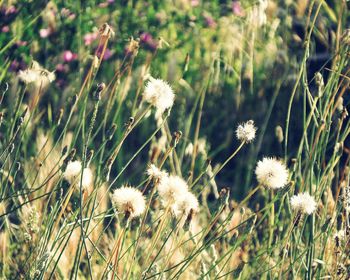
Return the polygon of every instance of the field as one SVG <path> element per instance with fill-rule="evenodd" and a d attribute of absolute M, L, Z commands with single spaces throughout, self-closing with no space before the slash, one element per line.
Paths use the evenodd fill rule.
<path fill-rule="evenodd" d="M 30 1 L 0 0 L 0 279 L 204 279 L 350 279 L 350 124 L 348 115 L 350 86 L 350 2 L 345 0 L 175 0 L 171 1 L 143 0 Z"/>

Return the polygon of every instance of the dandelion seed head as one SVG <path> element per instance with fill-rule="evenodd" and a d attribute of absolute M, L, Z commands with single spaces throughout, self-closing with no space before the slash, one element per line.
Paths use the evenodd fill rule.
<path fill-rule="evenodd" d="M 263 160 L 259 161 L 256 168 L 255 172 L 259 183 L 264 186 L 273 189 L 278 189 L 283 187 L 287 184 L 288 180 L 288 171 L 285 165 L 280 161 L 274 158 L 265 157 Z"/>
<path fill-rule="evenodd" d="M 67 165 L 66 169 L 63 175 L 64 179 L 66 179 L 71 185 L 80 173 L 82 169 L 82 165 L 80 161 L 76 160 L 78 161 L 70 161 Z"/>
<path fill-rule="evenodd" d="M 174 214 L 177 218 L 182 217 L 187 217 L 189 214 L 191 210 L 196 214 L 199 210 L 199 204 L 198 200 L 194 194 L 188 191 L 183 195 L 182 195 L 178 201 L 173 205 L 172 210 Z"/>
<path fill-rule="evenodd" d="M 172 107 L 173 105 L 175 96 L 173 91 L 169 84 L 167 82 L 160 79 L 155 79 L 151 77 L 147 83 L 145 87 L 145 89 L 143 93 L 143 99 L 150 104 L 157 108 L 157 114 L 162 113 L 167 109 Z"/>
<path fill-rule="evenodd" d="M 188 186 L 186 182 L 181 178 L 177 176 L 171 175 L 166 177 L 165 177 L 161 180 L 157 186 L 157 189 L 160 196 L 162 200 L 163 205 L 166 206 L 170 204 L 174 204 L 175 202 L 179 201 L 184 198 L 182 197 L 187 194 L 188 194 Z"/>
<path fill-rule="evenodd" d="M 72 161 L 68 163 L 65 171 L 63 175 L 64 179 L 68 181 L 71 185 L 75 183 L 79 185 L 80 185 L 80 175 L 82 170 L 82 166 L 81 162 L 77 160 L 78 161 Z M 87 167 L 88 168 L 84 168 L 83 175 L 81 180 L 82 188 L 84 189 L 90 187 L 93 183 L 93 174 L 91 169 Z"/>
<path fill-rule="evenodd" d="M 156 180 L 161 180 L 163 178 L 168 176 L 167 172 L 160 170 L 156 165 L 152 164 L 150 164 L 147 170 L 147 175 L 152 178 Z"/>
<path fill-rule="evenodd" d="M 26 84 L 30 84 L 35 83 L 38 87 L 42 85 L 45 86 L 49 83 L 53 82 L 55 80 L 55 76 L 54 72 L 51 72 L 41 67 L 38 62 L 34 61 L 33 62 L 31 68 L 29 68 L 25 70 L 20 70 L 18 74 L 18 78 Z"/>
<path fill-rule="evenodd" d="M 247 142 L 248 143 L 254 140 L 256 133 L 257 128 L 254 126 L 254 122 L 253 120 L 249 120 L 249 121 L 239 125 L 236 130 L 236 135 L 237 139 L 243 142 Z"/>
<path fill-rule="evenodd" d="M 292 209 L 295 211 L 310 215 L 311 214 L 316 211 L 317 207 L 316 201 L 315 200 L 309 193 L 305 192 L 304 193 L 300 193 L 291 197 L 290 202 Z"/>
<path fill-rule="evenodd" d="M 83 172 L 82 181 L 82 188 L 85 188 L 83 189 L 90 187 L 93 183 L 93 174 L 90 168 L 86 167 L 88 168 L 84 168 Z"/>
<path fill-rule="evenodd" d="M 139 216 L 144 212 L 146 204 L 145 199 L 143 195 L 138 189 L 131 187 L 126 186 L 122 186 L 114 191 L 112 197 L 112 202 L 118 211 L 126 215 L 130 215 L 130 218 L 134 218 Z"/>
<path fill-rule="evenodd" d="M 187 146 L 185 150 L 185 155 L 192 155 L 194 150 L 194 147 L 191 141 Z"/>

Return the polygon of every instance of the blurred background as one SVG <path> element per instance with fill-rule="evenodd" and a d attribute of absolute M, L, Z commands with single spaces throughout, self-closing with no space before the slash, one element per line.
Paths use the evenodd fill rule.
<path fill-rule="evenodd" d="M 239 144 L 235 136 L 235 131 L 239 123 L 252 119 L 258 128 L 257 139 L 241 151 L 217 177 L 218 185 L 230 187 L 235 198 L 241 198 L 255 182 L 253 171 L 257 160 L 264 156 L 285 157 L 283 138 L 288 105 L 304 53 L 303 41 L 309 18 L 309 8 L 313 1 L 305 0 L 229 0 L 202 1 L 198 0 L 150 1 L 58 1 L 0 1 L 0 86 L 5 88 L 5 82 L 14 85 L 18 71 L 28 68 L 34 60 L 50 71 L 55 71 L 56 78 L 39 101 L 40 121 L 43 128 L 48 127 L 61 108 L 68 108 L 72 98 L 78 91 L 95 53 L 102 54 L 98 47 L 98 28 L 107 22 L 116 34 L 110 40 L 96 81 L 108 84 L 130 52 L 130 38 L 139 42 L 140 47 L 132 65 L 132 71 L 127 75 L 121 74 L 117 94 L 129 97 L 111 105 L 121 113 L 112 121 L 117 124 L 120 136 L 124 124 L 131 115 L 139 82 L 146 65 L 151 76 L 169 81 L 176 93 L 176 99 L 169 123 L 171 131 L 181 130 L 185 133 L 177 149 L 182 152 L 182 172 L 185 177 L 190 169 L 191 161 L 189 144 L 194 140 L 194 129 L 186 130 L 190 117 L 194 124 L 201 115 L 199 137 L 203 153 L 196 159 L 203 162 L 195 167 L 206 165 L 206 159 L 211 159 L 213 167 L 223 162 Z M 326 81 L 336 45 L 338 16 L 347 4 L 343 1 L 326 1 L 320 12 L 310 44 L 312 50 L 307 61 L 308 83 L 316 91 L 314 76 L 316 72 L 321 72 Z M 151 115 L 143 125 L 136 129 L 123 147 L 112 172 L 117 173 L 142 144 L 146 136 L 157 127 Z M 303 109 L 302 90 L 297 90 L 292 109 L 287 159 L 291 160 L 296 153 L 303 129 L 302 115 Z M 138 174 L 144 171 L 145 165 L 150 159 L 149 151 L 143 151 L 122 176 L 119 181 L 138 182 Z M 15 87 L 11 87 L 12 92 L 5 98 L 10 108 L 15 94 Z M 202 96 L 204 101 L 201 114 L 197 114 Z M 344 106 L 349 103 L 349 96 L 344 94 Z M 35 152 L 29 150 L 27 154 L 35 156 Z M 101 141 L 97 135 L 95 142 Z M 349 22 L 347 17 L 343 22 Z"/>

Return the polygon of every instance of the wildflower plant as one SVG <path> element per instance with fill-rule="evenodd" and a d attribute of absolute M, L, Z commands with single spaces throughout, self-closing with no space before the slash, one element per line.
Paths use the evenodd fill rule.
<path fill-rule="evenodd" d="M 0 8 L 0 279 L 330 279 L 349 279 L 350 208 L 349 121 L 349 32 L 346 25 L 349 11 L 345 1 L 282 1 L 278 0 L 240 1 L 95 1 L 2 1 Z"/>

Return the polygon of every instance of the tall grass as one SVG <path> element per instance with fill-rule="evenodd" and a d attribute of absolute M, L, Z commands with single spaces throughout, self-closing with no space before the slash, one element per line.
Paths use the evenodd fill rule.
<path fill-rule="evenodd" d="M 3 279 L 346 279 L 350 276 L 349 249 L 350 231 L 349 142 L 350 124 L 347 118 L 349 83 L 349 32 L 345 30 L 348 12 L 345 0 L 332 4 L 316 1 L 248 1 L 218 2 L 174 1 L 174 3 L 151 1 L 104 2 L 99 4 L 94 1 L 64 3 L 60 1 L 17 3 L 0 2 L 2 16 L 0 40 L 0 130 L 0 272 Z M 175 93 L 174 105 L 161 112 L 143 94 L 153 77 L 168 81 Z M 140 199 L 135 203 L 126 195 L 116 202 L 115 191 L 127 184 L 140 191 L 145 200 L 144 208 Z M 252 133 L 245 125 L 250 118 L 258 128 L 252 139 L 242 137 L 236 130 L 239 124 Z M 302 207 L 294 207 L 292 196 L 308 192 L 312 200 L 302 201 Z M 319 61 L 319 45 L 325 45 L 329 56 L 314 67 L 313 60 Z M 271 156 L 275 169 L 266 164 L 261 172 L 256 167 L 259 161 Z M 165 198 L 161 188 L 172 186 L 173 175 L 178 178 L 169 198 Z M 198 199 L 199 205 L 180 206 L 181 199 L 187 203 L 191 193 Z M 188 190 L 176 197 L 176 192 L 183 184 Z M 139 215 L 132 216 L 137 206 L 142 208 Z M 314 199 L 316 210 L 307 211 Z M 277 169 L 289 175 L 286 181 Z M 304 30 L 296 33 L 299 22 Z"/>

